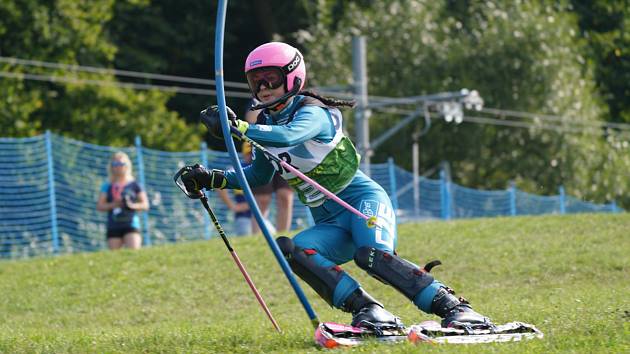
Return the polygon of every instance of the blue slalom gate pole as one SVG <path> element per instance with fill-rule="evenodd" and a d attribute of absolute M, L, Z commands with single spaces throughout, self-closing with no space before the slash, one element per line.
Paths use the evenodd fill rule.
<path fill-rule="evenodd" d="M 146 181 L 145 177 L 143 155 L 143 150 L 140 136 L 137 135 L 135 138 L 135 143 L 137 154 L 138 173 L 141 184 L 146 191 L 147 188 Z M 150 246 L 151 242 L 149 227 L 148 211 L 142 211 L 141 213 L 143 221 L 143 226 L 144 241 L 145 245 Z"/>
<path fill-rule="evenodd" d="M 268 244 L 281 267 L 284 273 L 303 306 L 311 322 L 316 329 L 320 322 L 298 283 L 297 282 L 289 266 L 274 240 L 271 236 L 260 211 L 245 177 L 234 143 L 231 137 L 230 125 L 228 121 L 224 88 L 223 55 L 224 33 L 227 8 L 227 0 L 220 0 L 218 4 L 215 34 L 215 77 L 217 97 L 224 140 L 239 182 L 250 207 Z"/>
<path fill-rule="evenodd" d="M 54 168 L 52 148 L 52 137 L 51 133 L 48 129 L 45 134 L 46 151 L 47 157 L 48 176 L 49 198 L 51 218 L 52 245 L 54 254 L 57 254 L 59 251 L 59 239 L 57 218 L 56 201 L 56 196 L 54 178 Z"/>
<path fill-rule="evenodd" d="M 517 212 L 516 205 L 516 187 L 514 181 L 512 181 L 508 190 L 509 192 L 510 216 L 516 216 Z"/>

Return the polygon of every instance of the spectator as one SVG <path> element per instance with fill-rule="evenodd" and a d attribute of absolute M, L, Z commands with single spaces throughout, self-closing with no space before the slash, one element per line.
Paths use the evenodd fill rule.
<path fill-rule="evenodd" d="M 279 232 L 285 232 L 290 230 L 291 226 L 293 206 L 293 191 L 285 179 L 276 172 L 273 177 L 271 182 L 262 186 L 251 188 L 264 219 L 268 219 L 268 216 L 273 193 L 276 192 L 276 220 L 275 229 Z M 261 111 L 248 109 L 245 115 L 245 119 L 250 123 L 257 123 Z M 243 145 L 243 155 L 251 155 L 251 148 L 248 143 Z M 255 220 L 252 220 L 252 227 L 253 233 L 260 233 L 259 227 Z M 252 100 L 249 107 L 256 105 L 258 101 Z"/>
<path fill-rule="evenodd" d="M 119 249 L 123 246 L 133 249 L 141 248 L 140 223 L 136 211 L 145 211 L 149 209 L 148 199 L 145 191 L 135 180 L 132 174 L 132 164 L 127 154 L 123 152 L 117 152 L 112 155 L 108 168 L 109 181 L 102 185 L 97 204 L 97 210 L 108 213 L 106 238 L 110 250 Z"/>
<path fill-rule="evenodd" d="M 251 212 L 242 190 L 234 190 L 234 201 L 229 196 L 227 190 L 218 190 L 219 195 L 229 209 L 234 212 L 234 234 L 239 236 L 252 234 L 252 229 Z"/>

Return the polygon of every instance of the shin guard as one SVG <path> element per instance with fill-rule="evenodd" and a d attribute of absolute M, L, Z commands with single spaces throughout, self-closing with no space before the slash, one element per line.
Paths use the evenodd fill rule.
<path fill-rule="evenodd" d="M 330 306 L 333 306 L 333 298 L 335 289 L 345 273 L 339 266 L 327 267 L 323 267 L 317 264 L 312 258 L 317 252 L 312 249 L 303 249 L 295 245 L 291 239 L 287 237 L 282 236 L 275 239 L 293 272 L 312 287 Z"/>
<path fill-rule="evenodd" d="M 370 247 L 361 247 L 356 252 L 354 256 L 355 263 L 361 268 L 368 272 L 372 276 L 381 281 L 392 286 L 412 301 L 417 294 L 432 283 L 434 279 L 432 275 L 412 263 L 392 254 Z"/>

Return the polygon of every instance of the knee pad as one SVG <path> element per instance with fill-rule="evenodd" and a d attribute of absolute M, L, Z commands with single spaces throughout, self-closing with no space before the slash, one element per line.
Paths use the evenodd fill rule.
<path fill-rule="evenodd" d="M 317 252 L 312 249 L 303 249 L 293 243 L 292 239 L 282 236 L 275 239 L 293 272 L 297 275 L 317 292 L 330 306 L 333 306 L 333 297 L 335 289 L 345 273 L 339 266 L 327 267 L 323 267 L 317 264 L 312 258 Z"/>
<path fill-rule="evenodd" d="M 369 274 L 382 282 L 392 286 L 408 298 L 413 301 L 415 296 L 432 283 L 434 279 L 429 273 L 414 264 L 399 257 L 371 247 L 361 247 L 356 252 L 354 256 L 355 263 Z"/>
<path fill-rule="evenodd" d="M 293 240 L 285 236 L 281 236 L 277 238 L 276 237 L 276 242 L 284 256 L 287 260 L 290 258 L 295 246 L 294 245 Z"/>

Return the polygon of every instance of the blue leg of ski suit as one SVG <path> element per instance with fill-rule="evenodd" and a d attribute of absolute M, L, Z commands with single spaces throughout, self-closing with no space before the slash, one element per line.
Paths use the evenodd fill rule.
<path fill-rule="evenodd" d="M 364 219 L 353 214 L 331 200 L 310 209 L 317 225 L 300 233 L 293 239 L 293 243 L 300 248 L 316 250 L 317 254 L 310 256 L 320 267 L 331 268 L 343 264 L 353 259 L 356 250 L 362 247 L 372 247 L 392 255 L 396 246 L 396 223 L 395 216 L 389 197 L 381 187 L 358 169 L 350 184 L 338 194 L 340 198 L 368 216 L 377 215 L 379 227 L 368 228 Z M 282 153 L 293 157 L 295 163 L 301 159 L 309 161 L 315 159 L 306 145 L 311 144 L 326 144 L 332 141 L 342 127 L 342 118 L 339 110 L 313 105 L 299 105 L 307 98 L 298 95 L 280 112 L 264 113 L 264 124 L 251 124 L 246 135 L 269 149 L 282 148 Z M 256 152 L 252 164 L 243 170 L 250 186 L 256 186 L 268 183 L 275 171 L 286 174 L 287 178 L 294 178 L 279 166 L 274 166 L 269 159 Z M 345 273 L 335 287 L 332 301 L 334 306 L 339 308 L 353 291 L 359 287 L 358 283 Z M 434 282 L 414 296 L 413 302 L 423 311 L 430 312 L 431 303 L 441 283 Z M 235 172 L 226 171 L 225 176 L 228 182 L 226 188 L 240 188 Z"/>
<path fill-rule="evenodd" d="M 369 228 L 365 219 L 361 218 L 330 200 L 318 207 L 311 209 L 316 225 L 297 234 L 293 239 L 294 244 L 304 249 L 314 249 L 317 253 L 312 258 L 318 265 L 328 268 L 343 264 L 353 259 L 356 250 L 361 247 L 372 247 L 393 254 L 397 244 L 396 220 L 395 213 L 388 195 L 379 185 L 360 172 L 350 186 L 338 196 L 366 215 L 370 216 L 377 215 L 379 226 Z M 345 300 L 361 285 L 346 272 L 334 291 L 333 302 L 335 307 L 340 308 Z M 414 302 L 422 310 L 430 313 L 431 300 L 441 285 L 439 282 L 434 282 L 417 296 Z"/>

